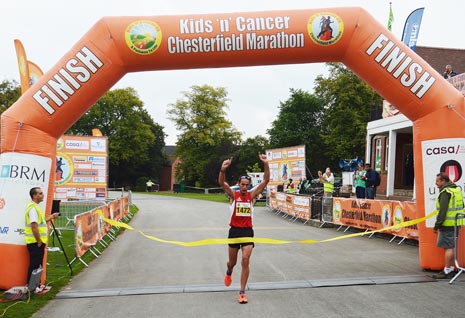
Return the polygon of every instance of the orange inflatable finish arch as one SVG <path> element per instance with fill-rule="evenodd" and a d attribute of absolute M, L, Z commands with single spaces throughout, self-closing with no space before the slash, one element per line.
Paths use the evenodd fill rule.
<path fill-rule="evenodd" d="M 23 242 L 24 210 L 29 199 L 28 190 L 37 184 L 47 190 L 46 211 L 50 213 L 53 190 L 57 139 L 90 107 L 126 73 L 153 70 L 209 68 L 338 61 L 345 64 L 414 122 L 414 143 L 416 196 L 420 216 L 430 212 L 431 200 L 426 193 L 434 190 L 434 180 L 426 179 L 426 168 L 437 165 L 437 158 L 426 165 L 426 154 L 442 154 L 436 148 L 456 142 L 465 150 L 464 97 L 424 61 L 361 8 L 327 8 L 310 10 L 258 12 L 173 16 L 103 18 L 52 68 L 17 101 L 1 118 L 1 198 L 4 203 L 0 213 L 0 288 L 24 284 L 28 260 L 27 252 Z M 429 224 L 421 226 L 420 265 L 424 268 L 440 268 L 444 258 L 435 246 L 435 237 Z"/>

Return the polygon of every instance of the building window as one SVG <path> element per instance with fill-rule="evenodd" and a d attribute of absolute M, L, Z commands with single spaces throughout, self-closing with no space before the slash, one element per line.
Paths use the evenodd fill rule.
<path fill-rule="evenodd" d="M 385 145 L 384 168 L 382 169 L 388 171 L 389 161 L 389 138 L 386 138 Z"/>
<path fill-rule="evenodd" d="M 374 169 L 378 171 L 382 170 L 381 169 L 382 159 L 382 138 L 376 138 L 375 143 L 375 164 Z"/>

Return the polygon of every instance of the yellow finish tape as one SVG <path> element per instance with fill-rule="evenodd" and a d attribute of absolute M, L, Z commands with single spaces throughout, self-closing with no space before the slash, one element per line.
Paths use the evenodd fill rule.
<path fill-rule="evenodd" d="M 432 217 L 438 213 L 438 211 L 434 211 L 424 217 L 404 222 L 388 227 L 381 229 L 364 232 L 350 234 L 322 240 L 295 240 L 293 241 L 268 238 L 253 238 L 249 237 L 235 238 L 230 239 L 226 238 L 218 239 L 206 239 L 195 241 L 187 242 L 168 240 L 161 239 L 144 233 L 140 230 L 138 230 L 125 223 L 105 218 L 101 210 L 97 210 L 96 213 L 107 223 L 113 226 L 115 226 L 138 232 L 142 235 L 147 238 L 161 243 L 165 243 L 189 247 L 209 245 L 237 244 L 239 243 L 250 242 L 266 244 L 289 244 L 293 243 L 306 244 L 310 244 L 328 242 L 360 236 L 369 235 L 373 233 L 381 232 L 393 229 L 398 229 L 420 223 Z"/>

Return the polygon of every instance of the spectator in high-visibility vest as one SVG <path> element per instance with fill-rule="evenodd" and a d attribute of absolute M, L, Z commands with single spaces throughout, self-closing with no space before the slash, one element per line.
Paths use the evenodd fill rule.
<path fill-rule="evenodd" d="M 457 213 L 464 213 L 464 206 L 462 190 L 454 183 L 450 181 L 449 177 L 446 173 L 442 172 L 436 175 L 436 185 L 439 189 L 439 194 L 436 203 L 436 209 L 438 212 L 434 229 L 434 233 L 439 232 L 437 242 L 437 246 L 444 249 L 445 253 L 445 266 L 443 270 L 433 276 L 433 278 L 440 279 L 452 279 L 455 275 L 455 262 L 454 253 L 455 243 L 454 230 Z"/>
<path fill-rule="evenodd" d="M 331 197 L 333 193 L 334 189 L 334 176 L 331 172 L 330 168 L 328 166 L 324 174 L 320 171 L 318 171 L 319 181 L 323 184 L 324 192 L 324 196 L 327 197 Z"/>
<path fill-rule="evenodd" d="M 293 179 L 289 179 L 289 182 L 287 188 L 289 194 L 295 194 L 296 192 L 295 184 L 293 183 Z"/>
<path fill-rule="evenodd" d="M 43 262 L 44 253 L 48 240 L 48 233 L 47 222 L 59 216 L 59 213 L 52 213 L 50 216 L 46 217 L 42 209 L 39 205 L 44 199 L 44 193 L 40 187 L 32 187 L 29 193 L 31 198 L 31 202 L 27 206 L 25 214 L 25 227 L 24 232 L 25 236 L 25 240 L 29 254 L 29 259 L 30 259 L 27 276 L 27 281 L 29 281 L 32 271 L 40 267 Z"/>

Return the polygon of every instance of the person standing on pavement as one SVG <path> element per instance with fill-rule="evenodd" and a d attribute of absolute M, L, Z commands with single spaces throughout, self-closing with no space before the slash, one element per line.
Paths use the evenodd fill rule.
<path fill-rule="evenodd" d="M 356 197 L 360 199 L 364 199 L 366 195 L 365 194 L 366 182 L 364 177 L 365 177 L 366 172 L 363 168 L 363 164 L 358 164 L 358 168 L 359 169 L 354 172 L 354 183 L 356 195 Z"/>
<path fill-rule="evenodd" d="M 361 179 L 365 180 L 365 189 L 366 199 L 374 199 L 375 195 L 375 185 L 376 177 L 375 173 L 372 169 L 370 163 L 366 163 L 365 166 L 365 172 L 366 170 L 365 176 Z"/>
<path fill-rule="evenodd" d="M 150 192 L 152 191 L 152 187 L 154 184 L 151 180 L 150 178 L 146 183 L 146 192 Z"/>
<path fill-rule="evenodd" d="M 455 275 L 455 260 L 454 256 L 455 240 L 454 234 L 455 220 L 457 213 L 464 213 L 464 208 L 463 195 L 461 189 L 454 184 L 446 173 L 442 172 L 436 175 L 436 185 L 439 189 L 439 194 L 436 203 L 436 209 L 438 213 L 434 229 L 435 233 L 439 232 L 437 242 L 437 246 L 444 249 L 445 253 L 445 266 L 443 270 L 431 277 L 439 279 L 452 279 Z"/>
<path fill-rule="evenodd" d="M 260 159 L 264 165 L 264 174 L 263 181 L 255 187 L 248 191 L 248 189 L 252 179 L 246 175 L 239 177 L 239 191 L 233 190 L 225 180 L 226 169 L 231 165 L 231 158 L 223 161 L 219 174 L 218 180 L 219 184 L 230 198 L 230 206 L 231 218 L 229 223 L 230 227 L 228 238 L 254 237 L 253 224 L 253 203 L 256 197 L 260 195 L 268 183 L 270 178 L 270 173 L 268 161 L 265 154 L 259 154 Z M 228 253 L 229 258 L 227 264 L 227 270 L 224 279 L 225 286 L 230 286 L 232 281 L 232 275 L 235 264 L 236 266 L 239 249 L 243 250 L 241 263 L 242 269 L 240 282 L 239 303 L 244 304 L 248 302 L 245 292 L 246 285 L 248 280 L 250 269 L 249 270 L 250 259 L 254 246 L 254 242 L 245 242 L 237 244 L 229 244 Z"/>
<path fill-rule="evenodd" d="M 27 275 L 28 284 L 31 277 L 31 273 L 42 265 L 46 247 L 48 240 L 48 232 L 47 223 L 59 216 L 59 213 L 53 213 L 48 217 L 46 217 L 42 209 L 39 205 L 44 199 L 44 193 L 40 187 L 32 187 L 29 192 L 31 200 L 27 206 L 25 214 L 25 227 L 24 231 L 25 235 L 25 240 L 29 255 L 29 265 Z"/>

